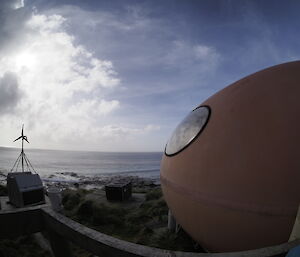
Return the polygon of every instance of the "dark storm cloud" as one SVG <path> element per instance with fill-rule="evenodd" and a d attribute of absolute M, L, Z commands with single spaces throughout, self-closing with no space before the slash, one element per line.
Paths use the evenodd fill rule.
<path fill-rule="evenodd" d="M 21 96 L 20 92 L 17 78 L 16 74 L 15 74 L 11 72 L 7 72 L 1 77 L 0 78 L 0 115 L 1 115 L 12 112 L 15 108 Z"/>
<path fill-rule="evenodd" d="M 22 43 L 22 36 L 24 32 L 25 24 L 32 12 L 32 10 L 28 10 L 22 6 L 22 0 L 1 0 L 0 3 L 0 56 L 10 51 L 19 47 Z"/>
<path fill-rule="evenodd" d="M 25 23 L 29 16 L 29 12 L 22 8 L 22 0 L 1 0 L 0 3 L 0 59 L 15 50 L 22 45 L 21 40 L 23 34 L 24 28 Z M 5 72 L 0 78 L 0 116 L 9 113 L 13 112 L 21 96 L 18 83 L 17 76 L 14 72 Z"/>

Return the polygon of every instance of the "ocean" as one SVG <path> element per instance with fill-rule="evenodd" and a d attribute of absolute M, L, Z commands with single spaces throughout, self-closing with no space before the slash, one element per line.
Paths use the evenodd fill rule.
<path fill-rule="evenodd" d="M 112 175 L 126 175 L 157 179 L 159 178 L 160 163 L 162 156 L 162 152 L 140 152 L 136 153 L 130 152 L 102 152 L 80 151 L 43 150 L 33 149 L 25 149 L 25 153 L 36 171 L 43 179 L 59 177 L 59 174 L 73 172 L 85 176 Z M 5 173 L 5 174 L 10 171 L 20 153 L 20 149 L 12 148 L 0 147 L 0 172 Z"/>

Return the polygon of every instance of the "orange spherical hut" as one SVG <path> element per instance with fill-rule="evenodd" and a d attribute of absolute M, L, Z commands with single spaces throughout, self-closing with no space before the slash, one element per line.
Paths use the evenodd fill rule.
<path fill-rule="evenodd" d="M 300 200 L 300 61 L 278 65 L 258 72 L 236 82 L 215 94 L 202 104 L 210 111 L 205 124 L 194 139 L 175 153 L 164 154 L 161 165 L 161 183 L 165 199 L 170 209 L 177 221 L 187 233 L 209 251 L 216 252 L 239 251 L 259 248 L 287 242 L 291 233 L 295 220 Z"/>

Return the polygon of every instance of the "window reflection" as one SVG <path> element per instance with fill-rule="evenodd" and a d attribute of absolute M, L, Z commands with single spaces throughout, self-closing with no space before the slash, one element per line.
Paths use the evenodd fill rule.
<path fill-rule="evenodd" d="M 179 152 L 188 146 L 197 136 L 204 128 L 207 122 L 210 115 L 210 108 L 207 106 L 200 106 L 191 112 L 176 128 L 167 144 L 165 151 L 166 155 L 173 155 Z"/>

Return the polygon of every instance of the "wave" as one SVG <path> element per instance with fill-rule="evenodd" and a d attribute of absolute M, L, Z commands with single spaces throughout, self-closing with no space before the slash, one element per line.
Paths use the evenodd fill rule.
<path fill-rule="evenodd" d="M 147 173 L 152 172 L 150 173 L 156 172 L 160 172 L 160 170 L 156 168 L 152 168 L 154 169 L 143 169 L 131 170 L 127 170 L 111 172 L 99 173 L 99 175 L 107 175 L 124 174 L 128 174 L 143 173 Z M 94 173 L 93 175 L 95 175 Z"/>

